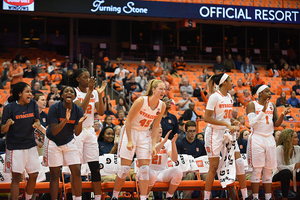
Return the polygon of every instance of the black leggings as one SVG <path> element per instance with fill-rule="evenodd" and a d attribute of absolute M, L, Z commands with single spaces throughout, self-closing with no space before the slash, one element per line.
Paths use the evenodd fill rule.
<path fill-rule="evenodd" d="M 290 170 L 286 169 L 280 171 L 275 175 L 273 177 L 272 182 L 275 182 L 280 181 L 281 183 L 282 197 L 288 197 L 290 182 L 291 179 L 292 181 L 292 172 Z M 299 181 L 300 181 L 300 173 L 296 173 L 296 180 Z"/>

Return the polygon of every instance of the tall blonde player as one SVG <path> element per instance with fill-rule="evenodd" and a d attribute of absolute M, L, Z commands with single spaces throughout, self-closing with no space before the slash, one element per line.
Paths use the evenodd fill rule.
<path fill-rule="evenodd" d="M 96 133 L 93 127 L 94 119 L 94 113 L 95 107 L 99 115 L 104 115 L 104 109 L 102 97 L 102 94 L 105 89 L 106 85 L 106 81 L 103 81 L 100 89 L 95 90 L 94 88 L 96 81 L 94 78 L 90 78 L 90 72 L 84 68 L 80 69 L 76 70 L 76 72 L 69 77 L 69 85 L 75 88 L 76 94 L 76 98 L 74 99 L 74 103 L 82 108 L 87 117 L 87 118 L 83 123 L 82 131 L 80 135 L 76 137 L 76 143 L 79 150 L 82 164 L 88 163 L 91 173 L 91 179 L 94 191 L 95 196 L 95 200 L 101 200 L 101 178 L 99 168 L 99 151 Z M 75 190 L 71 192 L 75 195 Z"/>
<path fill-rule="evenodd" d="M 223 147 L 223 136 L 226 129 L 229 129 L 233 134 L 236 127 L 232 126 L 230 121 L 233 104 L 233 101 L 228 91 L 232 89 L 233 84 L 232 79 L 229 75 L 225 73 L 220 74 L 211 76 L 208 82 L 209 88 L 211 94 L 208 101 L 205 113 L 204 121 L 209 123 L 205 133 L 205 146 L 210 165 L 208 173 L 206 178 L 205 189 L 205 194 L 204 199 L 208 200 L 210 197 L 212 186 L 217 169 L 219 164 L 220 152 Z M 247 199 L 247 192 L 244 165 L 243 159 L 241 158 L 238 146 L 236 141 L 235 160 L 236 158 L 236 175 L 240 183 L 243 200 Z M 220 90 L 215 91 L 214 86 L 214 82 Z"/>
<path fill-rule="evenodd" d="M 121 166 L 116 177 L 112 199 L 117 199 L 126 177 L 129 173 L 132 160 L 135 152 L 139 163 L 140 169 L 139 180 L 141 200 L 145 200 L 147 194 L 149 178 L 149 165 L 151 157 L 156 155 L 155 145 L 159 129 L 159 125 L 163 114 L 165 111 L 166 105 L 159 99 L 162 99 L 165 93 L 165 83 L 160 80 L 150 80 L 149 87 L 145 95 L 137 99 L 132 106 L 127 117 L 125 124 L 122 129 L 119 142 L 118 152 L 118 156 L 121 157 Z M 149 130 L 149 128 L 154 119 L 152 131 L 152 136 Z"/>
<path fill-rule="evenodd" d="M 253 101 L 249 103 L 246 110 L 251 128 L 252 128 L 252 133 L 248 139 L 248 145 L 249 147 L 247 152 L 248 156 L 248 164 L 252 165 L 253 171 L 251 181 L 251 185 L 253 193 L 253 199 L 258 199 L 259 186 L 261 175 L 262 170 L 263 173 L 262 181 L 264 185 L 265 191 L 265 199 L 267 200 L 271 199 L 272 195 L 272 191 L 271 187 L 272 183 L 272 170 L 277 167 L 276 152 L 276 144 L 275 140 L 273 136 L 274 128 L 280 126 L 282 122 L 285 115 L 290 112 L 288 107 L 285 109 L 278 118 L 277 111 L 275 104 L 269 101 L 271 97 L 271 93 L 269 87 L 265 85 L 258 85 L 252 89 L 252 95 L 257 94 L 258 98 L 258 101 Z"/>

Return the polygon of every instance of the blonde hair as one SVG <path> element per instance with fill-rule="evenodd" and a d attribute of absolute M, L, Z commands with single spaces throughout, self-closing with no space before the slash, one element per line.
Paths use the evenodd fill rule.
<path fill-rule="evenodd" d="M 159 80 L 154 79 L 149 82 L 149 87 L 145 94 L 143 95 L 146 96 L 152 96 L 153 94 L 152 88 L 153 90 L 153 88 L 157 88 L 157 87 L 159 83 L 163 83 L 164 85 L 164 82 L 160 80 Z"/>
<path fill-rule="evenodd" d="M 280 145 L 284 146 L 283 147 L 284 155 L 284 160 L 286 165 L 289 165 L 290 156 L 293 149 L 292 140 L 293 134 L 295 131 L 291 129 L 286 129 L 282 131 L 277 142 L 277 146 Z"/>

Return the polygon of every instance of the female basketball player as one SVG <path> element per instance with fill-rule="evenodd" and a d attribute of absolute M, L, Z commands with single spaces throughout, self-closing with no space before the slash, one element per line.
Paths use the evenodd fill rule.
<path fill-rule="evenodd" d="M 230 130 L 233 135 L 236 127 L 232 126 L 230 121 L 233 104 L 233 101 L 228 91 L 232 89 L 233 84 L 232 79 L 229 75 L 225 73 L 220 74 L 211 76 L 208 82 L 209 88 L 210 97 L 209 97 L 205 113 L 205 122 L 209 123 L 205 133 L 205 145 L 210 165 L 209 166 L 209 170 L 206 178 L 205 189 L 205 194 L 204 199 L 207 200 L 210 198 L 211 190 L 215 175 L 219 164 L 220 152 L 223 147 L 223 136 L 226 129 Z M 235 154 L 236 164 L 236 174 L 240 182 L 242 195 L 244 200 L 247 198 L 246 178 L 245 177 L 244 162 L 240 155 L 238 146 L 236 141 L 235 147 L 236 146 Z M 217 86 L 217 91 L 215 91 L 214 86 L 214 82 Z"/>
<path fill-rule="evenodd" d="M 248 139 L 249 143 L 249 147 L 247 151 L 248 161 L 251 166 L 253 170 L 251 181 L 251 185 L 253 193 L 253 199 L 258 199 L 259 186 L 261 175 L 262 170 L 263 172 L 262 181 L 264 185 L 265 191 L 265 199 L 268 200 L 272 197 L 272 192 L 271 188 L 272 180 L 272 170 L 277 167 L 276 154 L 276 144 L 273 136 L 274 128 L 280 126 L 282 122 L 285 115 L 290 112 L 288 107 L 285 109 L 278 118 L 277 111 L 275 104 L 269 101 L 271 97 L 271 93 L 269 87 L 265 85 L 259 85 L 252 88 L 252 95 L 257 94 L 258 98 L 258 101 L 253 101 L 249 103 L 246 110 L 251 128 L 252 128 L 252 133 Z"/>
<path fill-rule="evenodd" d="M 75 143 L 74 134 L 79 135 L 82 130 L 82 126 L 83 122 L 86 118 L 86 116 L 83 116 L 83 112 L 82 108 L 73 103 L 74 98 L 75 100 L 76 94 L 74 88 L 67 86 L 62 89 L 61 94 L 62 101 L 54 104 L 50 108 L 48 114 L 48 121 L 49 125 L 46 132 L 46 137 L 44 143 L 44 155 L 43 157 L 44 165 L 49 166 L 50 170 L 50 192 L 52 200 L 57 199 L 59 186 L 59 179 L 61 171 L 61 166 L 69 166 L 73 180 L 73 185 L 75 192 L 76 200 L 81 199 L 82 188 L 80 166 L 80 156 L 78 148 Z"/>
<path fill-rule="evenodd" d="M 140 169 L 139 180 L 141 200 L 145 200 L 147 194 L 149 178 L 149 165 L 151 157 L 156 155 L 155 145 L 161 119 L 166 107 L 164 103 L 161 100 L 165 93 L 165 84 L 160 80 L 150 80 L 149 87 L 145 95 L 137 99 L 132 106 L 127 117 L 125 124 L 123 127 L 121 132 L 118 150 L 118 154 L 121 158 L 121 167 L 117 175 L 114 187 L 113 195 L 113 199 L 117 199 L 126 177 L 129 173 L 132 160 L 135 152 L 139 163 Z M 152 131 L 152 143 L 151 140 L 151 134 L 149 130 L 150 124 L 154 121 Z"/>
<path fill-rule="evenodd" d="M 170 200 L 173 196 L 173 195 L 181 181 L 183 175 L 182 171 L 178 168 L 166 168 L 168 159 L 169 156 L 173 162 L 176 162 L 178 158 L 177 148 L 175 143 L 178 137 L 177 133 L 173 136 L 172 140 L 169 140 L 168 138 L 171 132 L 170 130 L 165 137 L 166 138 L 162 138 L 162 129 L 160 124 L 158 135 L 156 139 L 156 147 L 157 155 L 152 157 L 150 164 L 150 171 L 149 182 L 148 195 L 156 181 L 159 182 L 165 182 L 170 183 L 170 185 L 167 193 L 166 194 L 166 199 Z M 151 125 L 150 129 L 151 131 L 152 127 Z"/>
<path fill-rule="evenodd" d="M 95 196 L 95 200 L 101 200 L 101 178 L 99 168 L 99 151 L 96 133 L 93 127 L 94 119 L 94 113 L 95 107 L 99 115 L 104 115 L 104 109 L 102 97 L 102 94 L 105 89 L 107 82 L 103 81 L 100 89 L 95 90 L 94 88 L 96 81 L 93 77 L 90 79 L 90 74 L 88 70 L 84 68 L 80 68 L 73 74 L 69 77 L 69 81 L 68 85 L 74 87 L 76 92 L 76 98 L 74 99 L 74 103 L 82 108 L 84 113 L 86 114 L 87 118 L 83 123 L 83 129 L 81 134 L 76 137 L 76 143 L 80 152 L 81 160 L 81 164 L 88 163 L 91 173 L 91 179 L 94 191 Z M 73 189 L 73 197 L 75 191 Z"/>
<path fill-rule="evenodd" d="M 17 200 L 19 196 L 19 183 L 25 168 L 29 176 L 26 191 L 26 200 L 31 199 L 36 183 L 36 181 L 40 167 L 38 151 L 33 130 L 40 126 L 39 113 L 38 107 L 36 103 L 32 98 L 31 87 L 26 83 L 20 82 L 14 85 L 12 92 L 12 97 L 13 101 L 4 107 L 2 121 L 1 132 L 6 134 L 6 147 L 5 172 L 12 173 L 11 192 L 11 200 Z"/>

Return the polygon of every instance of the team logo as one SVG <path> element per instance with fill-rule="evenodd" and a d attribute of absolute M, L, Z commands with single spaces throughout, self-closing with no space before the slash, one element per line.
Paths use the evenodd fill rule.
<path fill-rule="evenodd" d="M 110 158 L 106 158 L 106 163 L 109 164 L 111 163 L 111 159 Z"/>
<path fill-rule="evenodd" d="M 274 110 L 273 109 L 270 105 L 270 110 Z"/>
<path fill-rule="evenodd" d="M 164 146 L 160 149 L 165 149 L 165 146 Z"/>
<path fill-rule="evenodd" d="M 157 115 L 159 115 L 160 114 L 159 110 L 156 114 Z"/>
<path fill-rule="evenodd" d="M 94 95 L 92 93 L 91 98 L 94 98 Z"/>
<path fill-rule="evenodd" d="M 105 168 L 104 167 L 103 163 L 100 163 L 100 167 L 99 165 L 100 169 L 101 169 Z"/>

